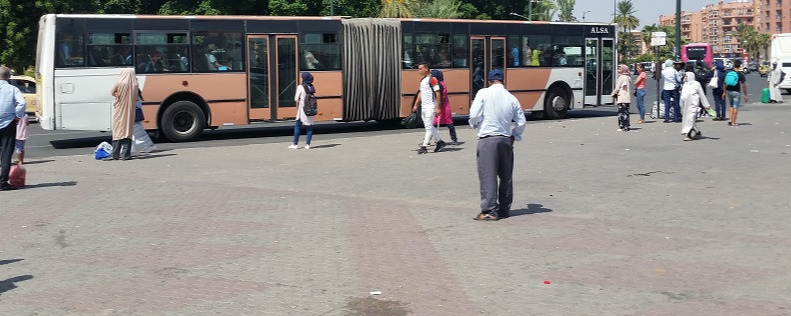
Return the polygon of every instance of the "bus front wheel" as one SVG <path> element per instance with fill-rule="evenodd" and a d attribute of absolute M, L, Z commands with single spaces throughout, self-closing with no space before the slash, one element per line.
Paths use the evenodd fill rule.
<path fill-rule="evenodd" d="M 162 122 L 161 126 L 162 132 L 169 140 L 176 142 L 182 142 L 196 140 L 204 128 L 206 123 L 205 115 L 199 106 L 192 102 L 188 101 L 179 101 L 170 105 L 164 112 L 162 116 Z"/>
<path fill-rule="evenodd" d="M 561 119 L 565 118 L 569 107 L 570 99 L 568 95 L 563 89 L 558 87 L 554 87 L 547 93 L 547 97 L 545 100 L 545 117 L 549 119 Z"/>

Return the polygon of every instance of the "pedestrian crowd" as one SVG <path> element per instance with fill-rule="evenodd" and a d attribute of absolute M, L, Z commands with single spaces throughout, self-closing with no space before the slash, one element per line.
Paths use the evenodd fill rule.
<path fill-rule="evenodd" d="M 698 139 L 703 135 L 696 124 L 698 118 L 712 116 L 714 121 L 727 121 L 727 125 L 736 127 L 739 108 L 748 101 L 746 81 L 741 60 L 734 60 L 732 64 L 724 65 L 720 60 L 710 70 L 704 61 L 691 61 L 685 69 L 684 62 L 667 59 L 664 63 L 659 75 L 663 81 L 660 99 L 652 111 L 657 113 L 657 118 L 663 118 L 662 123 L 682 123 L 681 131 L 684 141 Z M 620 75 L 615 88 L 611 94 L 619 108 L 618 131 L 630 131 L 629 108 L 631 100 L 630 72 L 626 65 L 620 65 L 619 70 Z M 637 78 L 633 81 L 634 89 L 631 95 L 636 97 L 639 119 L 638 124 L 645 123 L 645 109 L 644 105 L 646 77 L 643 65 L 637 63 L 636 68 Z M 775 62 L 768 78 L 769 87 L 765 93 L 772 96 L 765 103 L 776 103 L 783 102 L 779 87 L 785 74 L 778 69 Z M 713 110 L 708 99 L 708 89 L 712 90 Z"/>
<path fill-rule="evenodd" d="M 477 131 L 476 157 L 480 196 L 480 212 L 473 219 L 484 221 L 494 221 L 509 217 L 513 198 L 514 141 L 520 141 L 527 122 L 519 101 L 504 86 L 505 76 L 501 70 L 495 69 L 488 73 L 488 87 L 479 89 L 470 107 L 469 125 Z M 665 60 L 661 76 L 664 81 L 661 97 L 664 103 L 663 123 L 682 122 L 681 132 L 685 141 L 699 138 L 702 134 L 696 124 L 697 119 L 710 113 L 715 121 L 728 121 L 728 126 L 739 126 L 736 121 L 741 101 L 747 102 L 745 75 L 740 71 L 741 61 L 736 60 L 730 68 L 718 62 L 713 69 L 707 69 L 702 61 L 683 69 L 684 63 Z M 112 116 L 112 154 L 102 160 L 128 160 L 135 154 L 142 152 L 148 153 L 156 148 L 142 125 L 144 118 L 142 107 L 143 96 L 133 69 L 124 69 L 110 92 L 114 98 Z M 435 152 L 441 152 L 447 145 L 437 129 L 443 125 L 447 126 L 452 146 L 460 144 L 452 118 L 447 86 L 443 73 L 424 62 L 417 65 L 420 79 L 412 111 L 420 114 L 425 130 L 422 141 L 417 150 L 418 155 L 427 154 L 433 138 Z M 26 105 L 19 89 L 8 83 L 11 72 L 7 67 L 0 67 L 0 181 L 0 190 L 18 189 L 9 182 L 12 153 L 16 151 L 19 167 L 23 164 L 27 125 Z M 638 124 L 646 123 L 645 90 L 647 78 L 643 65 L 637 64 L 636 69 L 637 78 L 632 82 L 629 66 L 619 64 L 617 81 L 611 94 L 618 109 L 618 131 L 630 131 L 630 105 L 634 95 L 639 116 Z M 310 149 L 317 106 L 313 74 L 304 71 L 294 97 L 297 108 L 293 141 L 289 149 L 299 149 L 299 139 L 303 126 L 307 133 L 304 149 Z M 768 78 L 768 91 L 772 103 L 783 102 L 778 86 L 785 76 L 775 62 Z M 714 109 L 710 107 L 707 97 L 707 87 L 712 89 Z M 655 109 L 659 117 L 659 103 Z M 730 110 L 725 110 L 729 102 Z"/>

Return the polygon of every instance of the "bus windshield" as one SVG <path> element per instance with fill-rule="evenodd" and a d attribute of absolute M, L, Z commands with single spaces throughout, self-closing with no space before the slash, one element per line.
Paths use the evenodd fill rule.
<path fill-rule="evenodd" d="M 689 60 L 704 60 L 706 55 L 706 47 L 691 47 L 687 46 L 686 49 L 687 56 Z"/>

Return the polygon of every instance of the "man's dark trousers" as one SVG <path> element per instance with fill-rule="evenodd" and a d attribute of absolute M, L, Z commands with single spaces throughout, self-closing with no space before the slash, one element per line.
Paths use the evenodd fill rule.
<path fill-rule="evenodd" d="M 16 136 L 17 122 L 13 119 L 10 124 L 4 128 L 0 129 L 0 185 L 5 184 L 9 181 L 9 176 L 11 164 L 11 160 L 13 156 L 15 146 Z"/>
<path fill-rule="evenodd" d="M 514 156 L 513 151 L 513 146 L 510 137 L 500 136 L 488 136 L 490 137 L 479 138 L 477 146 L 477 166 L 480 186 L 481 202 L 481 209 L 482 213 L 492 213 L 500 216 L 507 215 L 510 210 L 513 198 L 513 187 L 512 180 Z M 498 176 L 499 178 L 499 189 L 498 186 Z"/>

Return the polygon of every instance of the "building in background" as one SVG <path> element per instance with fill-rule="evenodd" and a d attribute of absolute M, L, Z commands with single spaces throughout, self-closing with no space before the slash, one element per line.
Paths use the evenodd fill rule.
<path fill-rule="evenodd" d="M 791 1 L 785 0 L 756 0 L 759 9 L 758 13 L 760 22 L 760 27 L 755 28 L 760 32 L 770 34 L 770 35 L 782 33 L 791 33 Z"/>
<path fill-rule="evenodd" d="M 742 55 L 743 51 L 737 35 L 737 26 L 743 24 L 753 25 L 758 31 L 763 31 L 759 26 L 759 16 L 755 1 L 742 1 L 727 2 L 720 1 L 715 4 L 706 5 L 700 12 L 682 12 L 681 27 L 681 34 L 683 39 L 690 43 L 708 43 L 712 46 L 712 50 L 715 57 L 737 57 Z M 675 14 L 670 15 L 660 15 L 659 20 L 661 25 L 675 26 Z M 756 0 L 760 1 L 782 1 L 780 0 Z"/>

